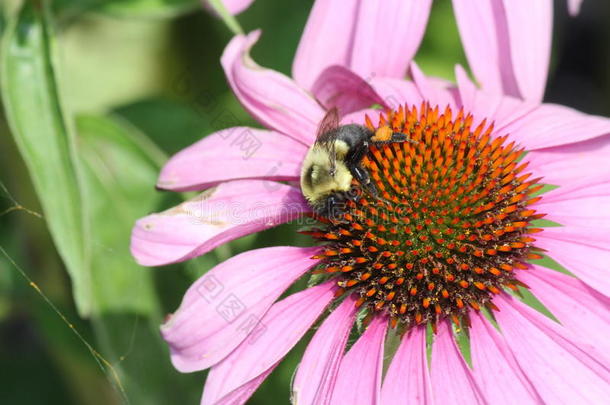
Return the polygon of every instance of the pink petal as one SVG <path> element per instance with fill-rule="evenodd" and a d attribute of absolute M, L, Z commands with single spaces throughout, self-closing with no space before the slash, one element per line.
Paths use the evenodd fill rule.
<path fill-rule="evenodd" d="M 547 250 L 547 254 L 558 263 L 575 275 L 592 288 L 610 298 L 610 277 L 608 277 L 608 263 L 610 263 L 610 251 L 607 246 L 601 247 L 586 244 L 577 240 L 577 233 L 573 233 L 562 231 L 561 228 L 545 228 L 545 231 L 537 235 L 536 246 Z M 607 240 L 607 237 L 601 240 Z"/>
<path fill-rule="evenodd" d="M 280 133 L 244 127 L 233 127 L 209 135 L 173 156 L 162 169 L 157 185 L 159 188 L 177 191 L 204 189 L 225 181 L 240 179 L 258 179 L 296 181 L 300 178 L 301 165 L 308 148 L 305 145 Z"/>
<path fill-rule="evenodd" d="M 438 327 L 438 333 L 435 337 L 432 352 L 432 357 L 431 372 L 434 402 L 440 404 L 461 404 L 465 405 L 480 404 L 487 404 L 485 398 L 476 383 L 471 371 L 462 356 L 454 340 L 450 323 L 445 321 L 440 323 Z"/>
<path fill-rule="evenodd" d="M 370 107 L 374 104 L 383 104 L 383 100 L 370 85 L 359 76 L 343 66 L 335 65 L 327 68 L 322 72 L 312 87 L 312 92 L 318 100 L 325 108 L 329 109 L 334 106 L 338 107 L 341 115 L 344 115 L 358 110 Z"/>
<path fill-rule="evenodd" d="M 329 404 L 334 388 L 345 348 L 354 320 L 356 312 L 355 301 L 354 297 L 349 297 L 337 308 L 331 313 L 318 330 L 309 344 L 298 367 L 292 389 L 293 402 L 303 405 Z"/>
<path fill-rule="evenodd" d="M 287 353 L 301 338 L 313 324 L 333 298 L 336 283 L 329 282 L 296 293 L 273 305 L 261 320 L 260 333 L 253 334 L 220 363 L 213 367 L 207 377 L 202 400 L 202 404 L 243 404 L 263 379 L 258 378 L 271 371 Z M 237 403 L 227 401 L 234 397 L 238 392 L 240 399 Z M 247 395 L 241 394 L 245 390 Z"/>
<path fill-rule="evenodd" d="M 579 14 L 582 3 L 583 0 L 568 0 L 568 9 L 571 16 L 576 16 Z"/>
<path fill-rule="evenodd" d="M 508 344 L 523 372 L 535 388 L 544 403 L 567 403 L 571 404 L 590 403 L 605 403 L 610 395 L 610 373 L 603 357 L 587 344 L 575 338 L 566 330 L 540 313 L 510 297 L 496 296 L 494 302 L 501 310 L 494 313 Z"/>
<path fill-rule="evenodd" d="M 371 322 L 367 329 L 343 358 L 333 394 L 331 404 L 337 405 L 350 404 L 364 404 L 377 405 L 380 401 L 380 391 L 383 366 L 384 340 L 388 324 L 388 318 L 381 316 L 376 316 Z"/>
<path fill-rule="evenodd" d="M 471 113 L 474 117 L 474 125 L 476 125 L 484 119 L 489 123 L 494 122 L 495 132 L 501 135 L 505 133 L 504 128 L 534 110 L 539 104 L 536 102 L 522 100 L 517 98 L 486 90 L 478 89 L 461 66 L 457 65 L 455 71 L 461 101 L 466 113 Z"/>
<path fill-rule="evenodd" d="M 446 106 L 450 106 L 453 110 L 457 110 L 458 93 L 456 89 L 448 89 L 440 82 L 426 77 L 414 61 L 410 66 L 410 71 L 418 90 L 423 100 L 429 102 L 432 107 L 438 106 L 441 111 L 445 109 Z"/>
<path fill-rule="evenodd" d="M 310 88 L 324 69 L 333 65 L 339 65 L 350 68 L 368 81 L 374 76 L 403 78 L 407 67 L 422 39 L 431 6 L 431 0 L 423 0 L 415 2 L 406 2 L 402 0 L 375 0 L 367 1 L 345 0 L 318 0 L 314 4 L 295 57 L 292 71 L 296 81 L 305 88 Z"/>
<path fill-rule="evenodd" d="M 486 90 L 496 93 L 529 99 L 540 102 L 544 94 L 550 54 L 552 27 L 552 0 L 544 0 L 533 3 L 523 0 L 499 0 L 476 2 L 453 0 L 453 5 L 462 42 L 470 65 L 478 80 Z"/>
<path fill-rule="evenodd" d="M 278 132 L 242 127 L 233 127 L 209 135 L 173 156 L 164 166 L 157 182 L 157 187 L 168 190 L 180 191 L 191 190 L 201 190 L 229 180 L 255 179 L 299 181 L 301 168 L 307 149 L 306 145 Z"/>
<path fill-rule="evenodd" d="M 183 372 L 189 372 L 208 368 L 223 359 L 245 339 L 251 331 L 255 331 L 259 321 L 276 299 L 297 279 L 316 263 L 311 257 L 318 248 L 273 247 L 250 251 L 237 255 L 218 265 L 196 281 L 187 291 L 179 308 L 161 328 L 163 336 L 170 346 L 172 362 L 177 369 Z"/>
<path fill-rule="evenodd" d="M 298 189 L 284 184 L 258 180 L 240 180 L 221 184 L 216 187 L 205 191 L 197 197 L 166 211 L 142 218 L 136 222 L 131 239 L 131 251 L 137 262 L 146 266 L 157 266 L 181 261 L 201 255 L 228 241 L 293 220 L 310 209 Z"/>
<path fill-rule="evenodd" d="M 402 403 L 428 405 L 433 403 L 426 352 L 426 332 L 425 327 L 416 327 L 411 330 L 408 336 L 404 336 L 400 345 L 391 362 L 383 383 L 381 395 L 381 404 L 386 405 L 404 404 Z"/>
<path fill-rule="evenodd" d="M 375 77 L 385 77 L 404 78 L 408 65 L 420 45 L 427 24 L 432 2 L 431 0 L 408 1 L 400 0 L 371 0 L 359 2 L 358 18 L 352 48 L 351 62 L 350 66 L 357 73 L 366 78 Z"/>
<path fill-rule="evenodd" d="M 250 49 L 257 41 L 260 35 L 260 31 L 254 31 L 246 36 L 240 35 L 233 38 L 222 55 L 221 62 L 230 85 L 236 96 L 242 104 L 258 121 L 269 128 L 283 133 L 307 145 L 313 143 L 316 133 L 317 126 L 323 117 L 324 113 L 322 109 L 310 95 L 289 78 L 275 71 L 258 66 L 249 56 Z"/>
<path fill-rule="evenodd" d="M 523 98 L 542 102 L 546 85 L 551 51 L 553 15 L 553 0 L 538 0 L 534 2 L 527 0 L 503 0 L 507 21 L 513 70 L 520 93 Z"/>
<path fill-rule="evenodd" d="M 610 300 L 596 293 L 577 279 L 539 266 L 534 266 L 533 270 L 520 272 L 519 279 L 528 285 L 533 293 L 566 328 L 583 340 L 588 341 L 602 353 L 610 353 L 609 327 L 610 323 Z"/>
<path fill-rule="evenodd" d="M 252 4 L 254 0 L 222 0 L 222 2 L 229 13 L 233 15 L 237 15 L 246 9 Z M 213 10 L 209 4 L 209 0 L 203 0 L 204 8 L 211 10 Z"/>
<path fill-rule="evenodd" d="M 321 72 L 326 68 L 333 65 L 349 66 L 353 41 L 353 32 L 357 23 L 358 10 L 360 1 L 356 0 L 318 0 L 314 4 L 301 38 L 294 60 L 292 68 L 292 75 L 303 88 L 311 88 Z"/>
<path fill-rule="evenodd" d="M 374 78 L 369 82 L 378 95 L 379 94 L 383 101 L 382 105 L 392 109 L 396 109 L 401 105 L 407 104 L 409 106 L 415 105 L 419 107 L 421 105 L 422 99 L 417 87 L 413 82 L 399 79 L 389 78 Z"/>
<path fill-rule="evenodd" d="M 610 133 L 610 119 L 586 114 L 564 106 L 552 104 L 543 104 L 538 107 L 520 119 L 502 128 L 502 132 L 509 134 L 529 150 L 533 150 L 574 143 L 586 140 Z"/>
<path fill-rule="evenodd" d="M 610 181 L 610 144 L 610 135 L 597 137 L 586 141 L 566 145 L 531 151 L 527 158 L 530 163 L 529 168 L 544 177 L 545 184 L 565 185 L 588 182 L 592 184 L 600 182 L 606 182 Z"/>
<path fill-rule="evenodd" d="M 538 211 L 547 213 L 549 219 L 567 226 L 586 227 L 600 227 L 607 230 L 610 226 L 610 182 L 599 182 L 596 184 L 581 185 L 580 182 L 585 183 L 589 181 L 585 179 L 583 180 L 576 180 L 569 186 L 556 189 L 544 194 L 542 199 L 537 203 L 535 207 Z"/>
<path fill-rule="evenodd" d="M 541 402 L 534 388 L 523 374 L 520 368 L 509 349 L 505 340 L 485 318 L 479 313 L 475 313 L 471 316 L 470 343 L 474 377 L 490 404 L 540 404 Z"/>

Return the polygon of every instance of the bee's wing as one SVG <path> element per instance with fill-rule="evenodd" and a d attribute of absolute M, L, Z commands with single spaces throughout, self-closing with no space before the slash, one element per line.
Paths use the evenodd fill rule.
<path fill-rule="evenodd" d="M 338 134 L 336 130 L 339 126 L 339 115 L 337 107 L 329 109 L 319 125 L 316 137 L 316 143 L 327 150 L 330 158 L 330 167 L 333 172 L 336 165 L 336 159 L 335 140 Z"/>

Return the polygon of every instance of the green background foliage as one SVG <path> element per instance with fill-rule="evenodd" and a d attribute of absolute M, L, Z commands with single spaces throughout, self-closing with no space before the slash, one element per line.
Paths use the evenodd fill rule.
<path fill-rule="evenodd" d="M 0 251 L 0 402 L 10 404 L 198 404 L 205 373 L 181 374 L 173 369 L 157 328 L 166 314 L 176 309 L 190 283 L 217 263 L 241 251 L 280 243 L 302 245 L 310 242 L 296 233 L 296 225 L 289 224 L 232 242 L 188 263 L 152 269 L 137 266 L 128 251 L 130 229 L 137 218 L 180 202 L 186 196 L 155 191 L 154 186 L 159 169 L 167 157 L 214 131 L 216 117 L 229 110 L 242 125 L 258 126 L 229 91 L 218 59 L 235 30 L 263 28 L 263 36 L 251 54 L 258 63 L 289 74 L 293 56 L 312 3 L 306 0 L 257 0 L 248 10 L 226 24 L 194 0 L 3 0 L 0 6 Z M 568 19 L 563 1 L 557 3 L 554 55 L 546 99 L 594 113 L 610 115 L 609 27 L 605 24 L 610 6 L 586 1 L 580 18 Z M 425 72 L 452 80 L 454 63 L 466 65 L 449 0 L 437 0 L 423 44 L 416 59 Z M 305 346 L 301 342 L 256 393 L 251 404 L 288 403 L 291 376 Z M 50 300 L 46 302 L 19 269 L 29 276 Z M 466 354 L 468 347 L 466 336 L 462 342 Z M 50 303 L 69 321 L 62 320 Z M 96 351 L 88 350 L 87 341 Z"/>

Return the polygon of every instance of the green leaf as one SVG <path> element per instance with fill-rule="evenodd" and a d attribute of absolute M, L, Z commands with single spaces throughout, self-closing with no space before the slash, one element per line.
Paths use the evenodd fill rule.
<path fill-rule="evenodd" d="M 45 8 L 46 2 L 26 1 L 19 12 L 10 20 L 3 37 L 0 55 L 0 79 L 2 83 L 2 94 L 7 116 L 14 139 L 25 162 L 43 209 L 51 235 L 72 279 L 76 304 L 82 316 L 91 311 L 91 290 L 88 253 L 89 249 L 82 200 L 76 168 L 74 137 L 64 120 L 55 79 L 52 55 L 52 42 Z"/>
<path fill-rule="evenodd" d="M 193 11 L 201 7 L 200 0 L 105 0 L 99 1 L 99 5 L 93 8 L 94 11 L 102 12 L 121 17 L 158 18 L 170 18 Z"/>
<path fill-rule="evenodd" d="M 155 209 L 160 195 L 153 187 L 159 170 L 160 162 L 165 160 L 163 154 L 143 136 L 125 123 L 115 119 L 86 115 L 77 118 L 79 156 L 82 160 L 83 176 L 83 190 L 90 220 L 91 260 L 93 305 L 96 313 L 104 313 L 112 311 L 129 311 L 148 314 L 156 310 L 157 305 L 151 277 L 153 271 L 142 268 L 135 263 L 129 251 L 130 233 L 135 220 Z"/>
<path fill-rule="evenodd" d="M 223 21 L 228 28 L 236 35 L 244 34 L 243 30 L 237 20 L 233 15 L 229 13 L 222 1 L 223 0 L 208 0 L 209 5 L 210 5 Z"/>

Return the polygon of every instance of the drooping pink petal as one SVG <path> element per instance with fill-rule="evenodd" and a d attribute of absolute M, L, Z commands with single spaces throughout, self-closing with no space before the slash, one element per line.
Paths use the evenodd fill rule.
<path fill-rule="evenodd" d="M 249 54 L 249 50 L 257 41 L 260 35 L 260 31 L 254 31 L 246 36 L 240 35 L 233 38 L 226 48 L 222 56 L 221 62 L 230 85 L 235 95 L 245 108 L 260 122 L 267 127 L 286 134 L 307 145 L 312 144 L 315 137 L 317 126 L 324 114 L 323 110 L 310 95 L 289 78 L 275 71 L 261 67 L 252 60 Z"/>
<path fill-rule="evenodd" d="M 269 311 L 261 319 L 258 333 L 253 333 L 236 349 L 221 362 L 213 367 L 208 375 L 204 389 L 202 404 L 207 405 L 227 404 L 234 405 L 244 403 L 262 381 L 261 376 L 268 374 L 301 338 L 317 319 L 332 299 L 334 294 L 335 283 L 329 282 L 296 293 L 273 305 Z M 238 402 L 228 402 L 236 396 L 240 397 Z"/>
<path fill-rule="evenodd" d="M 350 67 L 364 78 L 383 77 L 404 78 L 408 65 L 415 54 L 422 40 L 428 19 L 432 2 L 431 0 L 408 1 L 400 0 L 372 0 L 360 2 L 357 21 L 352 48 L 351 62 Z"/>
<path fill-rule="evenodd" d="M 379 94 L 383 101 L 382 105 L 392 109 L 397 109 L 401 105 L 407 104 L 409 106 L 415 105 L 419 107 L 423 99 L 422 98 L 414 82 L 399 79 L 389 78 L 373 78 L 369 82 L 378 95 Z"/>
<path fill-rule="evenodd" d="M 519 279 L 528 285 L 531 291 L 567 329 L 584 340 L 588 341 L 602 353 L 610 353 L 610 341 L 608 337 L 610 333 L 610 299 L 599 295 L 577 279 L 540 266 L 533 266 L 532 270 L 519 272 Z"/>
<path fill-rule="evenodd" d="M 461 38 L 469 64 L 482 87 L 494 93 L 504 94 L 540 102 L 543 96 L 546 83 L 551 47 L 552 21 L 552 0 L 543 0 L 533 3 L 526 0 L 496 0 L 480 2 L 453 0 L 453 5 Z"/>
<path fill-rule="evenodd" d="M 246 9 L 252 4 L 254 0 L 221 0 L 229 14 L 236 15 L 242 12 Z M 213 10 L 209 4 L 209 0 L 203 0 L 204 7 L 209 10 Z"/>
<path fill-rule="evenodd" d="M 471 317 L 470 339 L 472 364 L 474 377 L 489 403 L 498 405 L 527 404 L 535 405 L 542 403 L 535 389 L 523 374 L 518 364 L 509 349 L 505 340 L 485 318 L 479 313 L 474 313 Z"/>
<path fill-rule="evenodd" d="M 238 346 L 252 331 L 256 332 L 259 321 L 279 296 L 296 280 L 316 263 L 310 257 L 316 253 L 317 248 L 272 247 L 249 251 L 233 257 L 215 267 L 195 282 L 186 293 L 179 308 L 161 328 L 163 337 L 169 343 L 172 362 L 177 369 L 183 372 L 189 372 L 207 368 L 219 362 Z"/>
<path fill-rule="evenodd" d="M 571 16 L 576 16 L 579 14 L 582 3 L 583 0 L 568 0 L 568 9 Z"/>
<path fill-rule="evenodd" d="M 510 297 L 496 296 L 494 302 L 501 309 L 494 314 L 505 338 L 521 369 L 545 403 L 605 403 L 610 395 L 610 373 L 605 358 L 584 342 L 579 340 L 558 324 L 531 308 Z"/>
<path fill-rule="evenodd" d="M 608 263 L 610 263 L 610 251 L 607 245 L 603 247 L 596 246 L 592 243 L 588 244 L 577 239 L 578 233 L 570 232 L 567 226 L 565 232 L 562 227 L 545 228 L 544 232 L 537 235 L 536 246 L 547 250 L 546 253 L 558 263 L 575 275 L 592 288 L 610 298 L 610 279 L 608 276 Z M 604 238 L 600 242 L 608 239 Z"/>
<path fill-rule="evenodd" d="M 356 342 L 344 357 L 342 361 L 332 398 L 331 404 L 335 405 L 352 404 L 360 403 L 369 405 L 377 405 L 380 401 L 380 393 L 383 368 L 384 340 L 388 324 L 388 318 L 381 316 L 376 316 L 363 334 Z"/>
<path fill-rule="evenodd" d="M 310 209 L 298 189 L 284 184 L 259 180 L 239 180 L 220 184 L 204 192 L 197 197 L 164 212 L 152 214 L 137 221 L 132 232 L 131 243 L 131 251 L 137 262 L 145 266 L 158 266 L 181 261 L 201 255 L 222 244 L 234 239 L 293 220 Z"/>
<path fill-rule="evenodd" d="M 460 404 L 458 405 L 487 404 L 486 399 L 475 381 L 471 371 L 463 358 L 453 337 L 450 322 L 441 322 L 438 327 L 438 334 L 435 336 L 432 350 L 431 371 L 432 383 L 434 402 L 440 404 Z"/>
<path fill-rule="evenodd" d="M 261 179 L 283 181 L 299 181 L 301 165 L 308 148 L 305 145 L 281 133 L 244 127 L 233 127 L 212 134 L 174 155 L 163 168 L 156 187 L 174 191 L 199 190 L 213 186 L 225 181 L 240 179 Z"/>
<path fill-rule="evenodd" d="M 429 372 L 426 353 L 426 332 L 425 327 L 414 327 L 408 336 L 404 336 L 400 345 L 393 358 L 383 382 L 381 397 L 381 404 L 386 405 L 419 404 L 424 405 L 433 404 Z"/>
<path fill-rule="evenodd" d="M 543 176 L 545 184 L 562 185 L 589 182 L 593 184 L 599 182 L 606 182 L 610 181 L 610 144 L 610 136 L 606 135 L 584 141 L 567 145 L 535 150 L 530 152 L 527 158 L 530 163 L 528 168 Z"/>
<path fill-rule="evenodd" d="M 374 77 L 388 77 L 403 78 L 407 67 L 421 41 L 426 26 L 431 4 L 430 0 L 413 1 L 391 0 L 372 0 L 368 1 L 346 0 L 318 0 L 314 4 L 295 56 L 292 72 L 296 81 L 304 88 L 310 88 L 324 69 L 332 65 L 341 65 L 352 69 L 367 81 Z"/>
<path fill-rule="evenodd" d="M 294 58 L 292 69 L 292 75 L 298 84 L 305 88 L 310 89 L 322 71 L 329 66 L 338 65 L 349 67 L 354 30 L 357 23 L 359 0 L 317 0 L 314 4 L 309 16 Z"/>
<path fill-rule="evenodd" d="M 333 65 L 323 70 L 318 78 L 313 85 L 311 91 L 321 104 L 328 109 L 334 106 L 338 107 L 341 115 L 343 115 L 372 106 L 374 104 L 378 104 L 383 105 L 383 100 L 367 82 L 347 68 L 339 65 Z"/>
<path fill-rule="evenodd" d="M 331 313 L 318 330 L 309 344 L 298 367 L 292 386 L 292 394 L 293 402 L 302 405 L 308 405 L 329 404 L 333 392 L 349 334 L 353 324 L 356 312 L 355 301 L 354 297 L 348 297 Z"/>
<path fill-rule="evenodd" d="M 457 110 L 457 102 L 459 99 L 458 89 L 445 87 L 441 82 L 433 80 L 425 76 L 415 62 L 412 62 L 410 66 L 410 70 L 413 80 L 416 85 L 422 99 L 430 103 L 432 107 L 438 106 L 442 113 L 446 106 L 450 106 L 453 110 Z"/>

